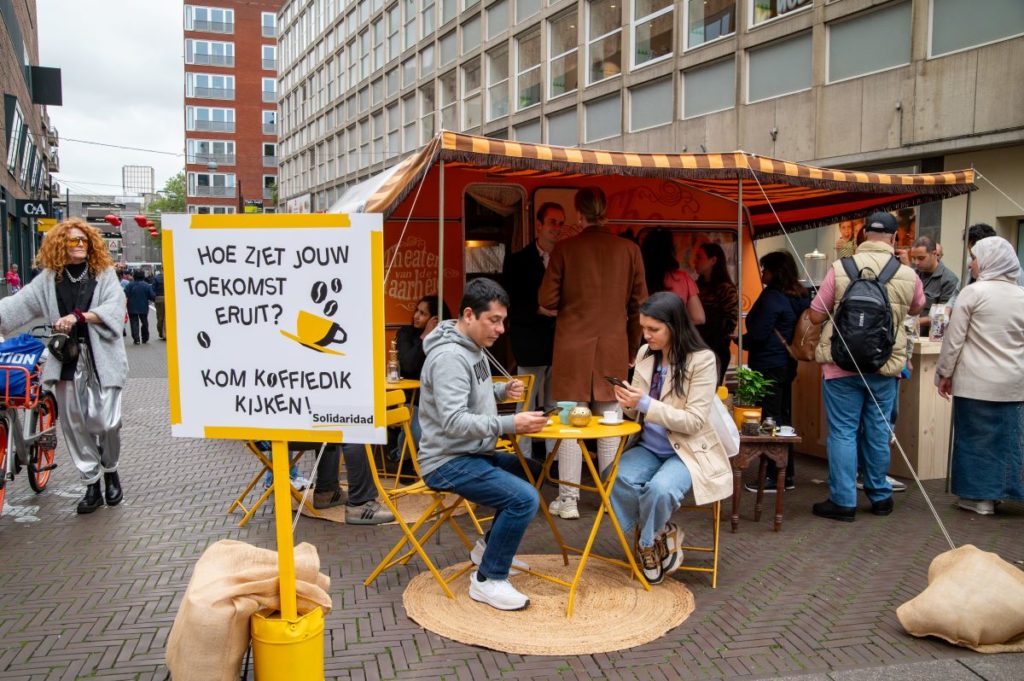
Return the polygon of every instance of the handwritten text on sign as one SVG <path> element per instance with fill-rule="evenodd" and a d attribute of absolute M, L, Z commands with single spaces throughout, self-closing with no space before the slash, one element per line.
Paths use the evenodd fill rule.
<path fill-rule="evenodd" d="M 373 291 L 380 288 L 380 217 L 368 215 L 265 215 L 257 216 L 176 216 L 165 221 L 172 231 L 173 259 L 168 267 L 175 305 L 172 351 L 176 356 L 180 423 L 172 424 L 174 435 L 202 437 L 219 428 L 288 431 L 289 439 L 320 440 L 316 432 L 341 431 L 346 442 L 379 442 L 384 440 L 384 425 L 375 422 L 375 394 L 380 384 L 374 372 L 381 337 L 381 310 L 375 314 Z"/>

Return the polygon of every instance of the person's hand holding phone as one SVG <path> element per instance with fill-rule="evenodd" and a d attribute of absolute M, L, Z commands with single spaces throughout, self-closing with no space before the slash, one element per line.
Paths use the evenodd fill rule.
<path fill-rule="evenodd" d="M 613 386 L 613 390 L 617 401 L 623 409 L 634 409 L 644 394 L 642 391 L 630 385 L 620 381 Z"/>
<path fill-rule="evenodd" d="M 548 425 L 548 416 L 542 412 L 536 411 L 520 412 L 515 415 L 515 434 L 533 433 L 538 432 Z"/>

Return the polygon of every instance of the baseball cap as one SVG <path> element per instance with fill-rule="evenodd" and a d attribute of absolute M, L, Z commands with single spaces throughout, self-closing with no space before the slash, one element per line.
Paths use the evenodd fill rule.
<path fill-rule="evenodd" d="M 889 213 L 880 211 L 872 214 L 866 219 L 863 229 L 867 231 L 883 232 L 892 234 L 897 232 L 897 222 L 895 217 Z"/>

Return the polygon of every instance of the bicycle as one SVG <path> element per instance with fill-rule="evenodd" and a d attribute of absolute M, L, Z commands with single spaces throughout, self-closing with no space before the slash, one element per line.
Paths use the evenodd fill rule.
<path fill-rule="evenodd" d="M 0 514 L 2 510 L 7 486 L 22 469 L 26 467 L 30 487 L 37 493 L 41 493 L 45 488 L 56 465 L 54 461 L 57 438 L 58 407 L 53 392 L 42 388 L 40 380 L 41 372 L 49 353 L 44 349 L 42 356 L 31 370 L 22 366 L 0 365 L 0 382 L 3 386 L 3 393 L 0 397 L 0 476 Z M 25 390 L 23 395 L 10 395 L 11 378 L 13 373 L 23 373 Z M 50 325 L 34 326 L 29 333 L 39 339 L 50 338 Z M 20 415 L 22 411 L 28 412 L 24 423 Z"/>

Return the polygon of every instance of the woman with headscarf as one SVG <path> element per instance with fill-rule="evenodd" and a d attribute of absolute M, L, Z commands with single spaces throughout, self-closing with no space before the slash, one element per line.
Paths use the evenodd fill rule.
<path fill-rule="evenodd" d="M 128 365 L 122 334 L 125 311 L 125 299 L 105 241 L 97 230 L 77 217 L 58 223 L 46 235 L 34 262 L 43 270 L 17 294 L 0 300 L 0 333 L 6 333 L 39 318 L 51 324 L 54 332 L 71 336 L 73 343 L 82 342 L 77 356 L 62 362 L 55 358 L 45 363 L 41 379 L 44 386 L 52 389 L 57 400 L 61 424 L 71 457 L 87 490 L 77 509 L 80 514 L 91 513 L 105 504 L 115 506 L 122 500 L 123 495 L 117 471 L 121 444 L 121 393 L 127 379 Z M 101 477 L 106 488 L 101 494 Z"/>
<path fill-rule="evenodd" d="M 1024 501 L 1024 351 L 1024 289 L 1016 283 L 1021 269 L 1017 255 L 1009 242 L 1000 237 L 992 236 L 978 241 L 971 250 L 971 273 L 977 281 L 960 291 L 944 337 L 936 372 L 940 396 L 953 398 L 954 441 L 952 467 L 952 491 L 959 497 L 958 508 L 984 515 L 994 514 L 996 503 L 1004 499 Z"/>

